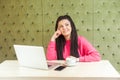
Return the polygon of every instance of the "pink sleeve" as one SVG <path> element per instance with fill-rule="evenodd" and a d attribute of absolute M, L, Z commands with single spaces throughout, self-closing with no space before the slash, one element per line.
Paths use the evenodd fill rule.
<path fill-rule="evenodd" d="M 47 60 L 56 60 L 57 58 L 55 46 L 55 42 L 54 41 L 50 41 L 47 48 L 47 53 L 46 54 Z"/>
<path fill-rule="evenodd" d="M 79 46 L 80 56 L 80 61 L 83 62 L 87 62 L 96 61 L 100 61 L 101 59 L 100 55 L 96 49 L 83 37 L 78 37 L 78 40 L 79 44 L 78 42 Z"/>

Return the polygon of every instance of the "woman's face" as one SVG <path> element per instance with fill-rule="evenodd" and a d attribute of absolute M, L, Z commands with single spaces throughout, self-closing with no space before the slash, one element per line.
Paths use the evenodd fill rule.
<path fill-rule="evenodd" d="M 62 35 L 66 38 L 64 39 L 70 39 L 71 32 L 72 30 L 71 25 L 69 21 L 70 20 L 64 19 L 58 22 L 58 30 L 60 30 Z"/>

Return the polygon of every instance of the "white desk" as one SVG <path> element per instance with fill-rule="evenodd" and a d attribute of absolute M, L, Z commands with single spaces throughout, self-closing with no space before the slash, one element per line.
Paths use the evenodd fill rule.
<path fill-rule="evenodd" d="M 99 62 L 81 62 L 77 63 L 77 65 L 73 67 L 68 67 L 61 71 L 54 71 L 54 69 L 48 70 L 31 69 L 31 68 L 20 67 L 17 61 L 15 60 L 8 60 L 4 61 L 4 62 L 0 64 L 0 80 L 120 80 L 120 75 L 114 68 L 110 63 L 109 61 L 105 60 L 103 60 Z M 56 62 L 61 62 L 61 63 L 65 61 L 58 61 Z"/>

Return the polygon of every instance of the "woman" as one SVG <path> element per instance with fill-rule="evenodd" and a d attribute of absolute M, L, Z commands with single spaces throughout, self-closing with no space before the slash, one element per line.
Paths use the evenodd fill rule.
<path fill-rule="evenodd" d="M 51 41 L 49 42 L 47 50 L 47 54 L 46 55 L 48 60 L 64 60 L 68 57 L 70 56 L 74 56 L 74 57 L 78 58 L 79 61 L 83 62 L 98 61 L 101 59 L 100 56 L 100 55 L 96 50 L 84 37 L 80 36 L 77 35 L 77 33 L 75 25 L 73 21 L 69 15 L 66 15 L 58 17 L 57 22 L 56 20 L 55 32 L 51 38 Z"/>

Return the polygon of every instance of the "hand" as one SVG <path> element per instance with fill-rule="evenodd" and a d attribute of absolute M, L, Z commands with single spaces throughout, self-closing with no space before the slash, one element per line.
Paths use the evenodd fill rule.
<path fill-rule="evenodd" d="M 61 34 L 60 30 L 57 30 L 53 35 L 51 39 L 51 41 L 55 41 L 55 39 L 59 37 Z"/>

